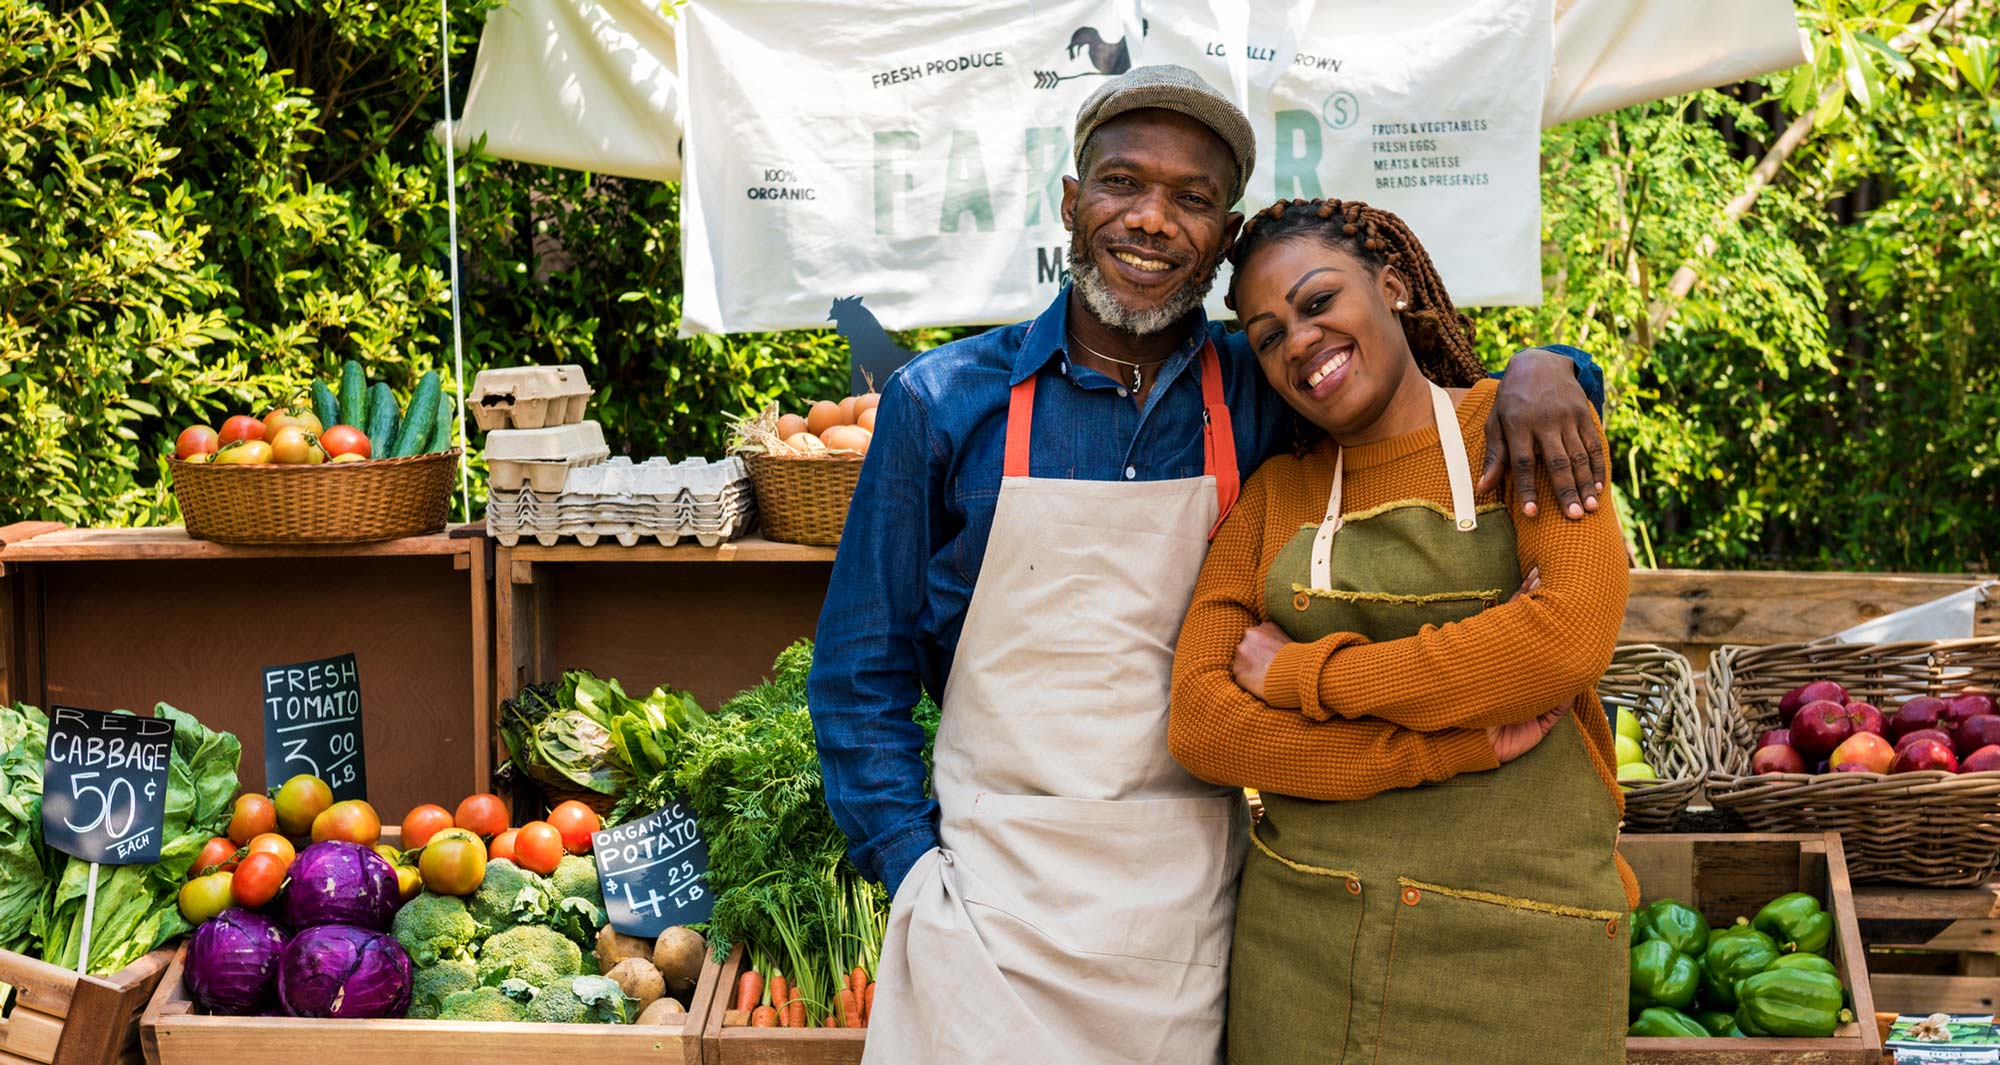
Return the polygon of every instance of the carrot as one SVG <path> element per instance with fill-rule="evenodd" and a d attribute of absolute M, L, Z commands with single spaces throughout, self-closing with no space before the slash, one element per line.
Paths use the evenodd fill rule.
<path fill-rule="evenodd" d="M 840 1026 L 836 1018 L 830 1015 L 824 1019 L 823 1026 L 827 1028 L 836 1028 Z"/>
<path fill-rule="evenodd" d="M 843 988 L 837 993 L 838 1011 L 842 1027 L 851 1028 L 859 1028 L 863 1027 L 860 1011 L 855 992 L 850 988 Z"/>
<path fill-rule="evenodd" d="M 857 966 L 848 974 L 847 985 L 854 992 L 858 999 L 862 995 L 869 980 L 868 973 L 864 967 Z"/>
<path fill-rule="evenodd" d="M 875 984 L 871 981 L 867 986 L 862 997 L 864 1025 L 872 1019 L 873 1001 L 875 994 Z"/>
<path fill-rule="evenodd" d="M 786 1009 L 786 1018 L 787 1026 L 803 1028 L 808 1026 L 805 1003 L 802 998 L 795 996 L 789 1000 Z"/>
<path fill-rule="evenodd" d="M 777 1027 L 777 1012 L 773 1007 L 766 1005 L 757 1007 L 752 1013 L 751 1020 L 751 1027 Z"/>
<path fill-rule="evenodd" d="M 780 1026 L 789 1026 L 789 1004 L 791 1000 L 789 983 L 781 973 L 774 972 L 769 982 L 770 1002 L 778 1010 L 778 1022 Z"/>
<path fill-rule="evenodd" d="M 763 996 L 764 985 L 763 976 L 753 969 L 745 971 L 739 979 L 735 1008 L 741 1011 L 750 1011 L 756 1008 Z"/>

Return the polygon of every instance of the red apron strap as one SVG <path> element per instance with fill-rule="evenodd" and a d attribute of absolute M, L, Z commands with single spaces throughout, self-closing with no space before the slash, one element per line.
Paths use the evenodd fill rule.
<path fill-rule="evenodd" d="M 1032 375 L 1011 387 L 1009 412 L 1004 449 L 1003 476 L 1009 478 L 1022 478 L 1030 476 L 1030 450 L 1031 430 L 1037 375 Z"/>
<path fill-rule="evenodd" d="M 1204 408 L 1205 473 L 1215 476 L 1217 483 L 1218 519 L 1210 534 L 1211 538 L 1233 508 L 1240 494 L 1240 475 L 1230 413 L 1225 401 L 1219 358 L 1212 340 L 1204 343 L 1200 366 Z"/>

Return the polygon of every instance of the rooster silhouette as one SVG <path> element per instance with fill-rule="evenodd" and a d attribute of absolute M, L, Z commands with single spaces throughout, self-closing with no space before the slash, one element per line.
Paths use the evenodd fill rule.
<path fill-rule="evenodd" d="M 1106 42 L 1096 27 L 1084 26 L 1075 30 L 1067 47 L 1069 59 L 1074 60 L 1087 53 L 1092 70 L 1063 75 L 1051 70 L 1035 70 L 1036 88 L 1051 89 L 1061 82 L 1077 78 L 1095 76 L 1115 76 L 1131 70 L 1131 63 L 1128 39 L 1122 38 L 1116 42 Z"/>
<path fill-rule="evenodd" d="M 834 321 L 836 331 L 849 342 L 851 388 L 853 395 L 880 389 L 891 375 L 913 357 L 914 353 L 898 345 L 869 310 L 863 306 L 861 295 L 834 299 L 829 311 L 829 320 Z"/>

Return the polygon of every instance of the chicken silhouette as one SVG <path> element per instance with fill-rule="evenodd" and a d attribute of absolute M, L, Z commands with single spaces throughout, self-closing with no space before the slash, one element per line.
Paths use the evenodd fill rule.
<path fill-rule="evenodd" d="M 1114 43 L 1104 41 L 1098 30 L 1093 27 L 1085 26 L 1075 31 L 1067 49 L 1070 59 L 1077 59 L 1080 52 L 1087 50 L 1091 64 L 1097 73 L 1108 76 L 1115 76 L 1130 71 L 1131 63 L 1127 39 L 1122 38 Z"/>
<path fill-rule="evenodd" d="M 857 395 L 881 388 L 892 374 L 913 357 L 914 353 L 898 345 L 869 310 L 864 307 L 860 295 L 834 299 L 829 311 L 829 320 L 834 321 L 836 331 L 850 343 L 850 390 Z"/>

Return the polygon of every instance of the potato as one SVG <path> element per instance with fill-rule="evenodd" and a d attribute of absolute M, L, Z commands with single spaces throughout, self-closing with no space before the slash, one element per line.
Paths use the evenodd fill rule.
<path fill-rule="evenodd" d="M 683 1017 L 686 1011 L 678 1001 L 669 997 L 662 997 L 641 1011 L 635 1023 L 641 1025 L 661 1025 L 680 1022 L 676 1019 Z"/>
<path fill-rule="evenodd" d="M 669 989 L 676 994 L 686 993 L 695 986 L 707 951 L 705 939 L 698 933 L 683 926 L 674 926 L 663 932 L 656 942 L 652 957 L 655 966 L 661 973 Z"/>
<path fill-rule="evenodd" d="M 665 994 L 665 984 L 663 976 L 650 960 L 639 958 L 628 958 L 618 963 L 604 975 L 617 983 L 627 997 L 637 1000 L 636 1009 L 641 1013 Z"/>
<path fill-rule="evenodd" d="M 621 962 L 629 958 L 651 959 L 652 949 L 645 939 L 619 933 L 608 923 L 600 929 L 596 938 L 595 955 L 600 973 L 608 973 Z"/>

